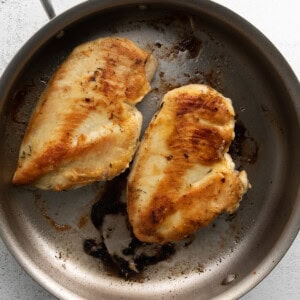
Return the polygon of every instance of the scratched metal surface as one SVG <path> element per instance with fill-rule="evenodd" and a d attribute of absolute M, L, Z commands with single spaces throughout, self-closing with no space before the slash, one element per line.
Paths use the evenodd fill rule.
<path fill-rule="evenodd" d="M 62 244 L 62 240 L 64 240 L 64 236 L 62 236 L 62 237 L 58 239 L 58 245 L 63 244 L 64 244 L 62 257 L 59 258 L 60 254 L 58 253 L 62 252 L 58 249 L 52 249 L 53 251 L 54 256 L 57 256 L 60 264 L 61 265 L 57 268 L 67 269 L 68 267 L 72 268 L 72 262 L 70 262 L 71 266 L 69 266 L 69 261 L 72 260 L 77 260 L 73 256 L 74 254 L 72 250 L 70 254 L 70 250 L 65 250 L 68 248 L 63 242 Z M 12 49 L 16 49 L 18 48 L 17 44 L 14 44 L 14 39 L 20 41 L 25 41 L 27 38 L 26 34 L 21 34 L 22 31 L 20 26 L 15 34 L 16 35 L 11 35 L 11 45 L 14 45 L 15 48 L 8 46 L 11 48 L 4 48 L 8 51 L 2 56 L 2 60 L 1 65 L 5 65 L 9 58 L 11 54 Z M 28 193 L 32 195 L 28 197 L 34 197 L 34 203 L 30 203 L 35 205 L 42 199 L 42 206 L 45 202 L 48 204 L 55 206 L 55 205 L 56 204 L 51 202 L 51 197 L 47 198 L 50 194 L 44 195 L 42 192 L 40 196 L 39 193 L 32 193 L 31 191 L 27 191 L 21 190 L 22 196 L 22 197 L 26 198 L 26 193 Z M 76 228 L 76 223 L 78 218 L 78 214 L 76 217 L 76 209 L 73 215 L 75 215 L 75 220 L 71 220 L 67 221 L 72 225 L 72 223 L 74 228 Z M 32 23 L 28 22 L 33 26 L 31 29 L 30 26 L 26 27 L 32 31 L 36 30 L 39 25 L 39 23 Z M 61 200 L 61 208 L 64 208 L 65 203 L 69 200 L 64 196 Z M 63 212 L 60 216 L 56 216 L 56 220 L 59 222 L 63 222 Z M 46 22 L 46 16 L 44 16 L 42 11 L 39 16 L 43 16 L 39 22 Z M 78 199 L 77 204 L 81 207 L 85 205 L 85 199 L 82 203 Z M 75 230 L 75 235 L 77 239 L 79 235 L 77 234 L 85 236 L 84 233 L 80 232 L 80 234 Z M 93 232 L 93 228 L 86 227 L 88 233 Z M 157 97 L 156 95 L 152 95 L 152 101 L 156 102 Z M 30 13 L 32 8 L 36 5 L 34 4 L 35 5 L 29 7 L 27 13 Z M 224 220 L 221 219 L 220 223 L 222 228 L 222 224 L 225 226 L 226 222 L 223 224 Z M 53 213 L 57 212 L 57 206 L 55 209 L 53 206 Z M 70 199 L 74 196 L 71 192 L 69 195 Z M 66 208 L 68 213 L 71 213 L 69 208 L 70 207 Z M 80 195 L 76 194 L 76 199 L 78 196 L 80 200 L 81 199 Z M 40 9 L 38 8 L 39 2 L 38 4 L 35 11 L 37 11 Z M 181 83 L 184 78 L 182 78 L 178 80 Z M 124 34 L 127 35 L 128 33 L 125 29 Z M 30 37 L 31 33 L 29 30 L 28 32 L 28 37 L 29 35 Z M 57 241 L 57 236 L 52 237 Z M 36 206 L 34 207 L 33 205 L 33 210 L 36 210 Z M 51 237 L 51 229 L 47 234 L 49 233 Z M 85 194 L 86 190 L 83 190 L 83 194 Z M 20 211 L 22 211 L 23 207 L 20 207 Z M 24 10 L 24 15 L 26 14 L 26 10 Z M 39 213 L 42 211 L 39 207 Z M 215 260 L 212 264 L 214 265 L 216 262 Z M 79 257 L 78 253 L 77 255 L 77 259 Z M 74 245 L 71 245 L 72 249 Z M 46 297 L 47 295 L 48 294 L 43 295 Z M 135 38 L 133 35 L 133 39 Z M 40 234 L 38 231 L 38 235 Z M 171 77 L 167 78 L 170 79 Z M 34 229 L 34 226 L 33 228 L 30 229 Z M 25 208 L 28 209 L 28 207 Z M 36 236 L 33 237 L 36 238 Z M 84 198 L 83 196 L 82 199 Z M 43 234 L 45 233 L 44 231 Z"/>

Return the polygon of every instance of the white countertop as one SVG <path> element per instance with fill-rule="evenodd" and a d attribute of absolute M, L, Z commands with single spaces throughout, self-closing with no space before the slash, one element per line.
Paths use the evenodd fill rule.
<path fill-rule="evenodd" d="M 269 38 L 280 51 L 292 67 L 298 78 L 300 78 L 300 0 L 216 0 L 214 1 L 231 9 L 249 21 Z M 27 39 L 46 23 L 48 19 L 39 1 L 35 0 L 20 1 L 16 0 L 0 0 L 0 75 L 19 48 L 25 43 Z M 297 238 L 285 256 L 269 276 L 250 292 L 242 298 L 243 300 L 266 299 L 280 300 L 285 299 L 293 300 L 300 299 L 300 245 L 300 234 Z M 30 278 L 10 254 L 0 238 L 0 300 L 23 299 L 56 299 Z M 52 0 L 56 11 L 60 13 L 82 1 L 78 0 Z"/>

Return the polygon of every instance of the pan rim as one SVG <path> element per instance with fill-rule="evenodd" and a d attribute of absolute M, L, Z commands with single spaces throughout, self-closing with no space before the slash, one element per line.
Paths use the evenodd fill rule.
<path fill-rule="evenodd" d="M 283 84 L 289 92 L 294 106 L 298 124 L 300 124 L 300 103 L 296 100 L 300 93 L 299 83 L 291 68 L 283 57 L 271 42 L 259 31 L 255 27 L 233 12 L 223 6 L 207 0 L 203 1 L 198 1 L 166 0 L 163 5 L 181 6 L 190 9 L 195 9 L 199 12 L 208 12 L 226 24 L 230 23 L 239 25 L 238 30 L 243 35 L 247 35 L 249 40 L 262 52 L 267 59 L 269 63 L 276 61 L 274 67 L 283 80 Z M 102 10 L 120 7 L 125 3 L 121 0 L 111 0 L 113 1 L 89 2 L 83 3 L 76 6 L 55 18 L 43 27 L 20 49 L 3 74 L 0 83 L 1 98 L 6 99 L 11 88 L 17 77 L 20 72 L 31 58 L 47 41 L 55 36 L 59 31 L 77 21 Z M 294 206 L 294 210 L 275 246 L 269 254 L 261 263 L 258 267 L 262 270 L 259 275 L 254 278 L 249 275 L 223 293 L 222 297 L 232 297 L 237 298 L 243 295 L 256 285 L 271 272 L 284 255 L 292 243 L 298 233 L 300 226 L 300 191 L 299 187 Z M 14 239 L 12 231 L 8 228 L 4 217 L 0 210 L 0 235 L 10 251 L 15 257 L 20 265 L 24 268 L 26 272 L 50 292 L 56 296 L 64 298 L 77 298 L 70 290 L 62 287 L 54 280 L 31 262 L 29 265 L 26 259 L 26 253 L 20 249 L 13 247 Z M 161 1 L 140 1 L 128 0 L 125 5 L 154 4 L 161 4 Z M 0 104 L 0 110 L 4 104 L 3 100 Z"/>

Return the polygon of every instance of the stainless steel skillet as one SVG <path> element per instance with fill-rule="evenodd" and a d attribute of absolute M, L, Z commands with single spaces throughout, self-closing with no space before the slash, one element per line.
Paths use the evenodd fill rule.
<path fill-rule="evenodd" d="M 1 113 L 7 117 L 3 121 L 1 131 L 3 139 L 1 164 L 6 172 L 2 175 L 1 228 L 5 240 L 19 260 L 39 282 L 44 281 L 50 290 L 60 297 L 70 298 L 67 289 L 84 298 L 117 297 L 118 293 L 126 298 L 163 295 L 210 298 L 218 295 L 232 297 L 240 295 L 262 278 L 285 251 L 299 227 L 299 207 L 297 203 L 299 161 L 297 157 L 299 129 L 299 107 L 296 103 L 300 88 L 295 78 L 280 56 L 259 34 L 238 18 L 227 11 L 210 3 L 182 4 L 168 2 L 156 9 L 153 3 L 142 13 L 135 4 L 128 10 L 123 9 L 102 13 L 96 11 L 120 2 L 99 3 L 87 4 L 57 20 L 61 24 L 52 23 L 23 50 L 4 75 L 1 87 Z M 201 231 L 192 245 L 185 249 L 181 249 L 172 260 L 160 264 L 149 270 L 143 282 L 129 283 L 107 275 L 88 257 L 83 254 L 81 244 L 83 238 L 97 234 L 92 227 L 77 228 L 85 208 L 87 213 L 99 188 L 95 186 L 79 191 L 59 194 L 38 192 L 27 189 L 16 189 L 8 184 L 15 165 L 18 147 L 31 108 L 46 80 L 74 45 L 89 39 L 112 34 L 130 37 L 155 53 L 159 58 L 161 63 L 154 86 L 154 91 L 143 103 L 141 107 L 145 116 L 145 124 L 155 110 L 161 94 L 173 86 L 192 81 L 205 81 L 231 97 L 250 138 L 246 139 L 244 157 L 237 158 L 250 175 L 253 187 L 234 220 L 226 220 L 226 216 L 220 218 L 215 225 Z M 181 42 L 190 36 L 190 27 L 194 23 L 194 36 L 201 41 L 199 56 L 193 57 L 193 48 L 184 49 Z M 65 34 L 59 41 L 53 38 L 42 48 L 47 39 L 75 20 L 73 27 L 65 30 Z M 55 220 L 57 224 L 72 226 L 71 230 L 59 231 L 51 226 L 45 215 Z M 228 274 L 232 274 L 237 278 L 228 285 L 220 285 Z M 251 156 L 249 164 L 246 160 L 256 144 L 258 149 L 256 162 Z M 115 25 L 108 29 L 107 24 Z M 79 16 L 83 23 L 78 23 Z M 32 61 L 27 61 L 32 54 Z"/>

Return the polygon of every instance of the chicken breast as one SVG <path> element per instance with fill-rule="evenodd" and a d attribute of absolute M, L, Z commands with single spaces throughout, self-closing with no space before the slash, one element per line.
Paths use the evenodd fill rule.
<path fill-rule="evenodd" d="M 18 166 L 13 178 L 13 184 L 32 184 L 39 188 L 61 190 L 80 186 L 98 180 L 108 180 L 118 175 L 128 167 L 136 148 L 141 129 L 142 115 L 134 106 L 150 91 L 150 81 L 155 71 L 157 64 L 155 58 L 147 52 L 141 49 L 128 39 L 108 37 L 89 42 L 76 47 L 54 75 L 40 98 L 31 118 L 28 128 L 20 148 Z"/>
<path fill-rule="evenodd" d="M 230 156 L 227 152 L 230 144 L 234 137 L 234 111 L 230 100 L 208 86 L 194 84 L 181 87 L 168 92 L 163 98 L 160 111 L 156 114 L 147 129 L 138 151 L 128 180 L 127 195 L 129 219 L 136 237 L 141 241 L 163 243 L 180 240 L 195 232 L 198 228 L 209 224 L 216 216 L 225 211 L 232 213 L 238 208 L 240 200 L 249 187 L 246 171 L 239 172 L 234 170 L 234 164 Z"/>

